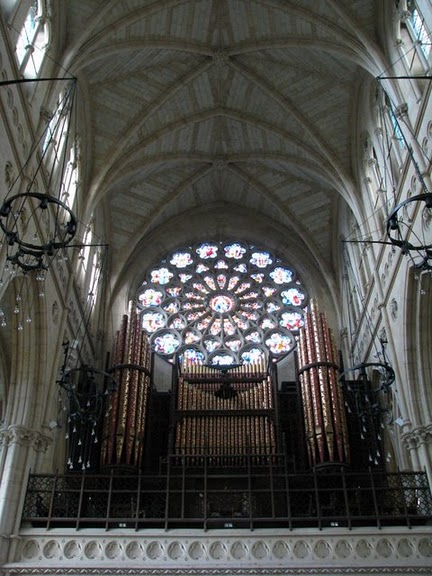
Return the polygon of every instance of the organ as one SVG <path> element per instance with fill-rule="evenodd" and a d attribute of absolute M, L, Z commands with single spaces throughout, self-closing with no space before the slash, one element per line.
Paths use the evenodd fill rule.
<path fill-rule="evenodd" d="M 243 462 L 245 455 L 252 455 L 255 461 L 266 455 L 274 454 L 277 450 L 275 397 L 273 383 L 264 360 L 251 364 L 229 367 L 205 366 L 194 364 L 186 360 L 181 364 L 176 395 L 175 420 L 175 454 L 191 457 L 195 457 L 205 454 L 212 457 L 212 463 L 220 465 L 226 464 L 237 465 Z"/>
<path fill-rule="evenodd" d="M 289 404 L 283 405 L 288 397 L 277 383 L 276 364 L 263 357 L 252 363 L 225 365 L 203 365 L 185 355 L 173 366 L 173 385 L 171 393 L 162 395 L 152 388 L 152 353 L 148 339 L 141 327 L 139 314 L 131 312 L 123 317 L 112 355 L 111 373 L 117 381 L 117 388 L 111 399 L 103 424 L 100 458 L 100 466 L 126 466 L 144 470 L 153 462 L 153 468 L 169 454 L 197 466 L 208 456 L 207 464 L 219 467 L 237 467 L 251 463 L 258 465 L 270 456 L 289 450 L 289 457 L 294 469 L 313 468 L 324 465 L 351 463 L 349 428 L 345 407 L 344 392 L 338 380 L 339 370 L 336 346 L 325 316 L 312 299 L 304 318 L 304 325 L 298 332 L 298 379 L 290 384 Z"/>

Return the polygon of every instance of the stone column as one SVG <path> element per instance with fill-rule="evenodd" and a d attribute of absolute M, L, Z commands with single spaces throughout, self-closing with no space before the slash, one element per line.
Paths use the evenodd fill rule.
<path fill-rule="evenodd" d="M 33 465 L 38 452 L 44 452 L 51 443 L 52 438 L 38 431 L 18 425 L 12 425 L 0 431 L 0 449 L 3 453 L 0 490 L 0 565 L 7 561 L 11 550 L 11 546 L 14 541 L 14 536 L 18 531 L 21 519 L 22 508 L 24 501 L 26 485 L 29 471 Z"/>

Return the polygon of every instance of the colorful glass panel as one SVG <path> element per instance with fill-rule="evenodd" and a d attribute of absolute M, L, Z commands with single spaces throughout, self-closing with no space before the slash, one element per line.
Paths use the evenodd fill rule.
<path fill-rule="evenodd" d="M 159 329 L 164 327 L 166 322 L 165 315 L 160 312 L 145 312 L 142 316 L 142 328 L 148 333 L 152 333 Z"/>
<path fill-rule="evenodd" d="M 209 339 L 204 339 L 203 342 L 204 346 L 209 353 L 213 352 L 218 349 L 221 345 L 220 341 L 215 339 L 207 338 Z"/>
<path fill-rule="evenodd" d="M 184 302 L 182 306 L 183 310 L 188 310 L 199 309 L 203 307 L 203 304 L 199 302 Z"/>
<path fill-rule="evenodd" d="M 197 321 L 200 317 L 206 313 L 205 309 L 204 311 L 198 312 L 192 312 L 188 313 L 186 317 L 189 323 Z"/>
<path fill-rule="evenodd" d="M 208 327 L 211 321 L 211 316 L 207 316 L 199 321 L 196 325 L 196 328 L 202 332 L 204 332 Z"/>
<path fill-rule="evenodd" d="M 282 284 L 291 282 L 293 274 L 292 271 L 287 268 L 280 267 L 276 267 L 269 275 L 273 280 L 276 284 Z"/>
<path fill-rule="evenodd" d="M 221 260 L 217 261 L 214 267 L 216 269 L 228 269 L 229 266 L 228 265 L 224 260 Z"/>
<path fill-rule="evenodd" d="M 250 263 L 258 267 L 259 268 L 264 268 L 272 264 L 272 260 L 268 252 L 253 252 L 250 259 Z"/>
<path fill-rule="evenodd" d="M 146 308 L 152 306 L 158 306 L 162 303 L 164 296 L 162 291 L 151 288 L 148 288 L 137 297 L 142 306 Z"/>
<path fill-rule="evenodd" d="M 224 318 L 223 322 L 223 326 L 224 332 L 225 334 L 230 336 L 234 334 L 236 331 L 236 327 L 234 323 L 229 319 L 228 318 Z"/>
<path fill-rule="evenodd" d="M 304 324 L 303 315 L 297 312 L 283 312 L 280 317 L 279 322 L 280 325 L 289 330 L 297 330 L 301 328 Z"/>
<path fill-rule="evenodd" d="M 168 268 L 164 267 L 154 270 L 152 270 L 150 274 L 151 280 L 152 283 L 159 284 L 163 285 L 168 283 L 173 277 L 174 275 Z"/>
<path fill-rule="evenodd" d="M 251 348 L 247 350 L 243 352 L 242 352 L 240 356 L 243 363 L 248 364 L 256 363 L 263 359 L 264 359 L 265 355 L 263 350 L 259 348 Z"/>
<path fill-rule="evenodd" d="M 250 288 L 251 284 L 250 282 L 244 282 L 235 290 L 235 294 L 240 294 Z"/>
<path fill-rule="evenodd" d="M 234 243 L 224 247 L 225 256 L 228 258 L 238 259 L 237 260 L 242 258 L 246 252 L 246 249 L 238 243 Z"/>
<path fill-rule="evenodd" d="M 205 360 L 205 356 L 203 352 L 197 349 L 192 347 L 193 348 L 185 348 L 180 355 L 180 360 L 186 359 L 189 363 L 199 364 L 203 364 Z"/>
<path fill-rule="evenodd" d="M 274 329 L 277 325 L 277 321 L 271 317 L 265 316 L 264 317 L 260 319 L 259 324 L 260 328 L 264 330 Z"/>
<path fill-rule="evenodd" d="M 280 303 L 272 301 L 270 301 L 266 303 L 265 307 L 267 312 L 271 314 L 272 313 L 279 311 L 282 307 L 282 306 Z"/>
<path fill-rule="evenodd" d="M 201 340 L 201 336 L 199 333 L 192 330 L 186 330 L 183 336 L 183 339 L 186 344 L 190 344 L 199 342 Z"/>
<path fill-rule="evenodd" d="M 166 287 L 165 289 L 167 294 L 172 297 L 179 297 L 181 293 L 182 289 L 180 286 L 174 286 L 172 287 Z"/>
<path fill-rule="evenodd" d="M 235 302 L 233 298 L 225 294 L 218 294 L 209 299 L 209 305 L 212 310 L 221 314 L 225 314 L 230 312 L 234 309 Z"/>
<path fill-rule="evenodd" d="M 213 277 L 211 276 L 206 276 L 205 275 L 204 280 L 209 288 L 214 291 L 216 290 L 216 284 Z"/>
<path fill-rule="evenodd" d="M 186 283 L 192 278 L 192 275 L 190 274 L 184 273 L 180 273 L 179 276 L 180 281 L 185 284 Z"/>
<path fill-rule="evenodd" d="M 185 292 L 185 297 L 191 300 L 198 301 L 204 301 L 204 296 L 201 295 L 196 293 L 197 292 L 187 292 L 186 294 Z"/>
<path fill-rule="evenodd" d="M 241 349 L 242 341 L 238 338 L 234 338 L 230 339 L 226 339 L 225 342 L 226 347 L 233 351 L 233 352 L 237 352 Z"/>
<path fill-rule="evenodd" d="M 162 305 L 163 310 L 169 314 L 174 314 L 178 312 L 180 308 L 180 304 L 178 300 L 176 300 L 166 303 Z"/>
<path fill-rule="evenodd" d="M 243 331 L 244 330 L 246 330 L 249 326 L 248 322 L 244 319 L 240 317 L 237 314 L 233 316 L 233 320 L 239 329 Z"/>
<path fill-rule="evenodd" d="M 235 363 L 235 359 L 231 356 L 227 354 L 219 354 L 213 356 L 210 361 L 212 365 L 219 365 L 223 366 L 227 365 L 231 365 Z"/>
<path fill-rule="evenodd" d="M 178 253 L 174 253 L 170 261 L 170 263 L 178 268 L 184 268 L 191 265 L 193 262 L 193 260 L 190 253 L 186 252 L 176 252 Z"/>
<path fill-rule="evenodd" d="M 298 289 L 294 287 L 289 289 L 281 291 L 281 297 L 284 304 L 287 305 L 301 306 L 305 298 L 305 294 Z"/>
<path fill-rule="evenodd" d="M 160 354 L 167 355 L 173 355 L 177 351 L 181 344 L 181 340 L 175 333 L 171 332 L 166 332 L 157 336 L 152 340 L 152 344 L 155 351 Z"/>
<path fill-rule="evenodd" d="M 278 291 L 278 289 L 274 287 L 266 286 L 262 286 L 261 289 L 265 297 L 269 298 L 275 295 Z"/>
<path fill-rule="evenodd" d="M 142 321 L 148 334 L 152 334 L 154 350 L 169 357 L 185 355 L 184 349 L 193 350 L 204 363 L 221 354 L 237 361 L 248 362 L 256 355 L 273 352 L 278 347 L 273 340 L 278 340 L 280 348 L 290 350 L 294 338 L 289 331 L 296 331 L 303 322 L 303 311 L 307 298 L 299 280 L 293 281 L 294 272 L 273 257 L 265 250 L 235 242 L 204 242 L 196 247 L 174 251 L 160 262 L 160 266 L 150 270 L 146 281 L 152 280 L 153 285 L 144 281 L 137 296 L 137 302 L 142 310 Z M 283 353 L 279 352 L 277 358 L 282 357 Z M 270 342 L 266 345 L 264 338 Z"/>
<path fill-rule="evenodd" d="M 210 244 L 204 243 L 197 248 L 196 251 L 199 257 L 203 259 L 216 258 L 218 253 L 218 246 L 214 244 Z"/>
<path fill-rule="evenodd" d="M 250 292 L 246 294 L 243 294 L 241 297 L 242 302 L 244 300 L 256 299 L 260 295 L 256 292 Z"/>
<path fill-rule="evenodd" d="M 216 318 L 215 320 L 210 327 L 210 329 L 209 330 L 212 335 L 218 335 L 221 333 L 222 327 L 222 323 L 220 318 Z"/>
<path fill-rule="evenodd" d="M 245 340 L 247 340 L 249 342 L 260 343 L 261 341 L 261 333 L 257 330 L 256 330 L 248 332 L 249 333 L 245 335 Z"/>
<path fill-rule="evenodd" d="M 250 309 L 257 310 L 263 307 L 263 303 L 264 302 L 256 300 L 258 301 L 242 302 L 242 308 L 245 309 Z"/>
<path fill-rule="evenodd" d="M 237 312 L 249 320 L 254 322 L 257 321 L 260 316 L 258 312 L 257 311 L 253 311 L 241 309 Z"/>
<path fill-rule="evenodd" d="M 279 332 L 273 332 L 265 341 L 266 346 L 270 349 L 271 353 L 275 355 L 283 355 L 291 350 L 291 338 L 287 335 L 283 334 Z"/>
<path fill-rule="evenodd" d="M 182 330 L 186 327 L 186 323 L 185 319 L 180 316 L 174 316 L 173 318 L 168 321 L 167 326 L 168 327 L 175 330 Z"/>
<path fill-rule="evenodd" d="M 193 289 L 197 291 L 201 292 L 205 294 L 209 294 L 209 290 L 201 283 L 193 283 Z"/>
<path fill-rule="evenodd" d="M 264 274 L 260 273 L 255 273 L 257 274 L 252 274 L 250 275 L 253 280 L 255 280 L 255 282 L 259 283 L 259 284 L 263 282 L 264 278 Z"/>
<path fill-rule="evenodd" d="M 238 283 L 240 279 L 239 278 L 238 276 L 232 276 L 229 280 L 229 281 L 227 289 L 228 291 L 232 291 Z"/>
<path fill-rule="evenodd" d="M 224 289 L 226 282 L 226 276 L 223 274 L 218 274 L 217 278 L 217 282 L 219 287 L 221 290 Z"/>

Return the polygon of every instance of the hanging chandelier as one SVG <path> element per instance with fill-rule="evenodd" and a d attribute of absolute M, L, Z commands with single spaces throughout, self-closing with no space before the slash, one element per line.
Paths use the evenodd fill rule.
<path fill-rule="evenodd" d="M 417 203 L 424 204 L 424 210 L 432 210 L 432 193 L 426 192 L 421 194 L 411 197 L 398 204 L 391 212 L 387 220 L 387 235 L 391 243 L 402 250 L 402 253 L 408 255 L 411 259 L 415 268 L 422 270 L 432 270 L 432 243 L 428 243 L 425 239 L 418 236 L 410 225 L 406 223 L 401 215 L 408 205 Z M 414 236 L 414 240 L 409 241 L 407 236 Z M 406 235 L 402 234 L 405 227 Z"/>
<path fill-rule="evenodd" d="M 15 195 L 5 201 L 0 209 L 0 226 L 6 237 L 8 254 L 6 259 L 14 266 L 18 266 L 25 272 L 33 270 L 47 270 L 50 261 L 59 249 L 68 246 L 76 234 L 77 226 L 77 220 L 69 207 L 61 201 L 50 195 L 29 190 L 28 192 Z M 34 219 L 35 224 L 44 220 L 49 221 L 47 239 L 43 233 L 39 235 L 35 229 L 28 234 L 26 226 L 21 228 L 18 224 L 19 216 L 26 213 L 31 213 Z"/>
<path fill-rule="evenodd" d="M 74 369 L 68 369 L 64 370 L 58 383 L 66 393 L 68 414 L 71 421 L 85 423 L 90 423 L 95 426 L 101 419 L 105 404 L 106 398 L 112 394 L 116 388 L 116 383 L 113 377 L 108 373 L 84 364 Z"/>
<path fill-rule="evenodd" d="M 41 136 L 32 149 L 19 174 L 12 183 L 0 209 L 0 227 L 5 236 L 6 251 L 6 259 L 16 271 L 20 270 L 24 272 L 47 270 L 59 250 L 69 246 L 77 231 L 77 220 L 70 207 L 60 199 L 61 190 L 66 162 L 66 154 L 72 116 L 76 85 L 75 77 L 62 93 L 55 111 Z M 17 192 L 30 171 L 32 175 L 25 192 Z M 58 189 L 58 194 L 53 193 L 52 189 Z"/>

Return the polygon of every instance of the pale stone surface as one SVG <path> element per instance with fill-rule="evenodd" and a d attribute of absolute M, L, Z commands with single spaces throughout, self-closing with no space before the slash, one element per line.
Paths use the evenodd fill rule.
<path fill-rule="evenodd" d="M 190 530 L 144 530 L 138 533 L 130 530 L 114 530 L 107 532 L 89 529 L 79 531 L 56 529 L 46 532 L 35 529 L 22 529 L 16 539 L 15 559 L 4 567 L 6 573 L 27 574 L 33 573 L 66 574 L 81 573 L 86 570 L 101 570 L 107 574 L 117 570 L 123 570 L 127 573 L 156 573 L 172 569 L 184 574 L 197 572 L 210 573 L 216 570 L 227 574 L 231 569 L 247 574 L 262 573 L 271 574 L 298 573 L 314 570 L 318 573 L 331 569 L 341 573 L 361 573 L 365 570 L 375 573 L 405 570 L 409 573 L 426 573 L 432 561 L 432 527 L 414 527 L 410 530 L 399 528 L 365 529 L 359 528 L 349 530 L 338 528 L 329 528 L 319 531 L 312 529 L 300 529 L 292 531 L 276 530 L 225 530 L 201 532 Z"/>

